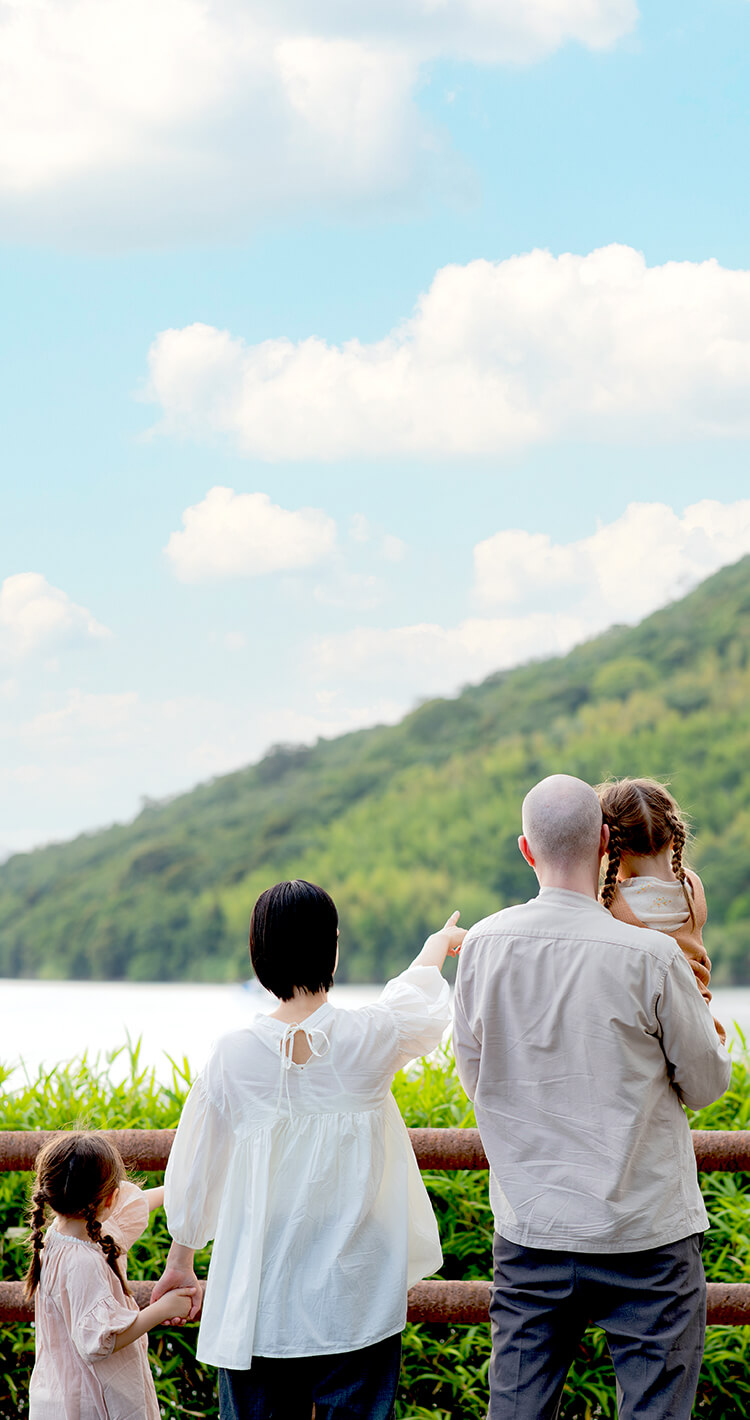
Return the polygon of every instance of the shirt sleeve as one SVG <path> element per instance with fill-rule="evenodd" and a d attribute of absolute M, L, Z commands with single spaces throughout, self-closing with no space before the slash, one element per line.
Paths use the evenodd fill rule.
<path fill-rule="evenodd" d="M 123 1305 L 110 1293 L 103 1288 L 98 1296 L 77 1299 L 71 1307 L 71 1337 L 78 1353 L 85 1362 L 91 1362 L 105 1358 L 113 1352 L 117 1336 L 128 1329 L 132 1325 L 138 1314 L 136 1309 Z"/>
<path fill-rule="evenodd" d="M 468 937 L 464 943 L 459 959 L 454 998 L 453 1021 L 453 1047 L 459 1079 L 468 1098 L 473 1101 L 475 1097 L 479 1074 L 481 1054 L 481 1043 L 471 1022 L 473 1017 L 473 974 L 471 968 L 471 949 L 466 953 Z"/>
<path fill-rule="evenodd" d="M 435 965 L 425 966 L 412 966 L 386 984 L 374 1011 L 386 1008 L 396 1027 L 397 1037 L 397 1061 L 394 1069 L 401 1068 L 413 1059 L 429 1052 L 438 1045 L 450 1022 L 450 995 L 448 985 Z"/>
<path fill-rule="evenodd" d="M 102 1223 L 102 1232 L 111 1234 L 117 1244 L 127 1251 L 146 1229 L 149 1219 L 148 1203 L 142 1190 L 134 1184 L 125 1180 L 119 1187 L 116 1200 L 108 1216 Z"/>
<path fill-rule="evenodd" d="M 682 952 L 678 948 L 668 968 L 656 1006 L 656 1014 L 661 1031 L 661 1041 L 673 1085 L 685 1105 L 692 1109 L 702 1108 L 720 1098 L 729 1086 L 731 1075 L 731 1059 L 717 1033 L 712 1016 L 701 995 L 690 967 Z"/>
<path fill-rule="evenodd" d="M 233 1135 L 230 1123 L 208 1094 L 203 1080 L 200 1076 L 192 1087 L 183 1109 L 165 1173 L 165 1209 L 169 1231 L 174 1241 L 193 1250 L 201 1249 L 215 1234 L 224 1180 L 230 1163 Z"/>

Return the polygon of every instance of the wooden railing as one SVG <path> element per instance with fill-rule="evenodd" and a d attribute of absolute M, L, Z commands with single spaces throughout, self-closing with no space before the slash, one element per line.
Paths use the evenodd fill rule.
<path fill-rule="evenodd" d="M 490 1290 L 490 1281 L 425 1281 L 410 1289 L 408 1319 L 417 1322 L 477 1323 L 487 1321 Z M 408 1132 L 421 1170 L 480 1170 L 489 1168 L 477 1129 L 413 1129 Z M 750 1131 L 694 1131 L 692 1135 L 698 1170 L 750 1172 Z M 127 1167 L 147 1171 L 163 1171 L 174 1137 L 174 1130 L 103 1131 L 118 1148 Z M 750 1285 L 708 1282 L 708 1324 L 750 1325 Z M 38 1151 L 55 1134 L 43 1131 L 25 1132 L 0 1131 L 0 1171 L 32 1171 Z M 21 1282 L 0 1282 L 0 1321 L 29 1322 L 33 1317 L 33 1306 L 24 1301 Z M 140 1307 L 148 1304 L 153 1283 L 133 1280 L 130 1285 Z"/>

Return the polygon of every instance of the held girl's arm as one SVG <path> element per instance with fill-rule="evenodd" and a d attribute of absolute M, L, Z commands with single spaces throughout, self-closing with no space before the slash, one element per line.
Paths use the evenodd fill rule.
<path fill-rule="evenodd" d="M 420 952 L 411 964 L 415 966 L 424 966 L 435 965 L 441 971 L 447 955 L 457 956 L 460 951 L 461 945 L 468 929 L 458 928 L 457 923 L 460 912 L 455 911 L 440 930 L 427 938 Z"/>
<path fill-rule="evenodd" d="M 164 1187 L 163 1186 L 142 1190 L 144 1198 L 146 1199 L 150 1213 L 163 1206 L 164 1198 Z"/>
<path fill-rule="evenodd" d="M 115 1352 L 123 1349 L 145 1334 L 153 1327 L 175 1318 L 186 1319 L 189 1315 L 194 1300 L 193 1289 L 186 1287 L 181 1287 L 169 1291 L 140 1311 L 129 1328 L 117 1334 L 113 1348 Z"/>

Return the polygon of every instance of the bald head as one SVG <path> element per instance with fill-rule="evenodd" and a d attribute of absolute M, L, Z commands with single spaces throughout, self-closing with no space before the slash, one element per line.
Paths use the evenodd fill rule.
<path fill-rule="evenodd" d="M 602 828 L 602 812 L 597 794 L 588 784 L 572 776 L 559 774 L 547 777 L 531 789 L 524 800 L 522 808 L 523 833 L 537 868 L 563 873 L 598 869 Z"/>

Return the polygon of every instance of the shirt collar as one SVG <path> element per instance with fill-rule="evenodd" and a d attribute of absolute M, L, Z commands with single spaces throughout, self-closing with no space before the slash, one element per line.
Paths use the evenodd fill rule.
<path fill-rule="evenodd" d="M 541 887 L 537 899 L 543 899 L 547 902 L 558 902 L 574 906 L 583 910 L 589 909 L 600 912 L 608 912 L 599 901 L 586 894 L 567 889 L 552 887 Z"/>

